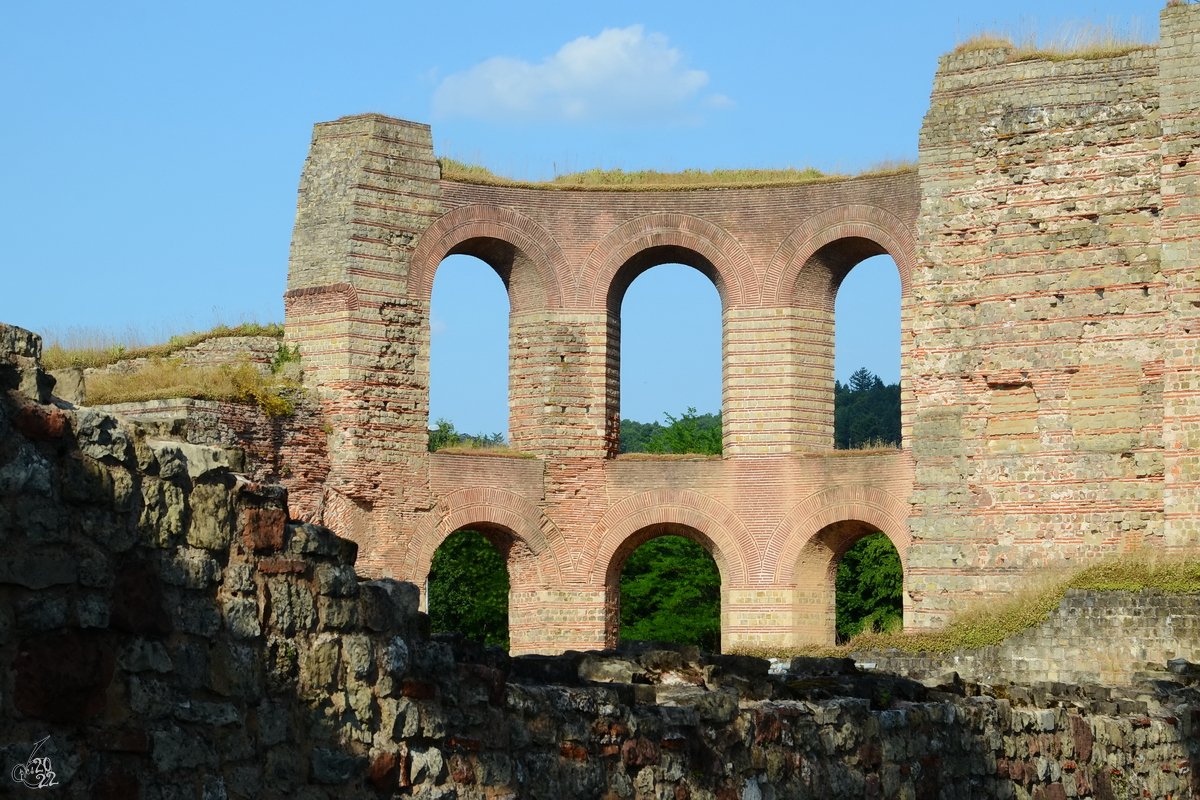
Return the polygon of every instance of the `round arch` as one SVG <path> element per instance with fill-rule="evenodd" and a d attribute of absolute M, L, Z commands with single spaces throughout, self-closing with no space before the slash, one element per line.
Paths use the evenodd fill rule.
<path fill-rule="evenodd" d="M 408 294 L 411 300 L 429 303 L 432 293 L 434 276 L 441 261 L 449 255 L 462 254 L 475 256 L 489 264 L 500 276 L 509 292 L 512 311 L 518 313 L 531 310 L 561 308 L 564 295 L 564 282 L 570 282 L 569 264 L 560 246 L 544 228 L 531 219 L 508 208 L 490 205 L 469 205 L 454 210 L 439 218 L 422 234 L 416 245 L 409 265 Z"/>
<path fill-rule="evenodd" d="M 793 230 L 777 249 L 769 265 L 764 282 L 763 296 L 765 305 L 825 305 L 825 298 L 804 297 L 806 284 L 812 280 L 814 256 L 842 274 L 835 277 L 835 285 L 857 262 L 874 255 L 889 254 L 896 263 L 900 275 L 902 299 L 909 296 L 915 262 L 915 233 L 896 216 L 876 206 L 858 205 L 845 205 L 830 209 L 807 220 Z"/>
<path fill-rule="evenodd" d="M 700 537 L 689 535 L 710 549 L 726 587 L 745 587 L 749 578 L 749 566 L 755 555 L 754 541 L 749 531 L 734 513 L 718 501 L 694 491 L 675 489 L 656 489 L 630 496 L 611 506 L 592 530 L 583 548 L 579 571 L 587 584 L 596 587 L 605 586 L 614 560 L 629 554 L 637 545 L 625 552 L 621 549 L 640 532 L 661 526 L 679 526 L 696 532 Z M 655 533 L 642 539 L 639 544 L 663 533 Z"/>
<path fill-rule="evenodd" d="M 776 585 L 793 587 L 793 644 L 835 644 L 836 595 L 835 582 L 837 567 L 846 551 L 861 538 L 877 531 L 884 533 L 899 553 L 902 569 L 907 575 L 907 551 L 912 537 L 905 521 L 910 507 L 898 498 L 874 488 L 862 485 L 837 487 L 815 493 L 793 507 L 773 533 L 763 563 L 765 575 L 772 575 Z M 903 602 L 906 615 L 911 603 L 905 592 Z"/>
<path fill-rule="evenodd" d="M 856 520 L 884 533 L 900 554 L 902 564 L 907 565 L 907 551 L 912 539 L 907 521 L 911 508 L 908 503 L 882 490 L 867 485 L 848 485 L 829 488 L 813 493 L 792 507 L 771 534 L 760 564 L 761 573 L 777 585 L 796 585 L 795 567 L 801 552 L 820 531 L 831 525 L 848 520 Z"/>
<path fill-rule="evenodd" d="M 617 311 L 625 290 L 642 271 L 664 263 L 682 263 L 696 268 L 713 280 L 721 297 L 723 309 L 753 304 L 756 300 L 753 264 L 737 239 L 723 229 L 704 219 L 681 213 L 659 213 L 640 216 L 616 227 L 599 242 L 587 258 L 578 285 L 578 301 L 590 309 Z"/>
<path fill-rule="evenodd" d="M 405 575 L 420 585 L 429 573 L 435 551 L 453 532 L 464 529 L 476 529 L 502 547 L 502 553 L 516 546 L 532 571 L 523 568 L 521 575 L 513 575 L 510 564 L 510 579 L 513 586 L 556 586 L 562 584 L 562 574 L 555 545 L 562 549 L 562 536 L 534 503 L 526 498 L 505 490 L 493 488 L 468 488 L 451 492 L 440 499 L 436 513 L 426 515 L 424 522 L 414 533 L 406 561 Z"/>

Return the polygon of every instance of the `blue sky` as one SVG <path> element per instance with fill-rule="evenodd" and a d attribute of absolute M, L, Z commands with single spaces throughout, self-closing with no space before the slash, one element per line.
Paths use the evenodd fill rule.
<path fill-rule="evenodd" d="M 0 8 L 0 145 L 6 155 L 0 199 L 0 320 L 44 332 L 65 332 L 72 327 L 177 332 L 224 322 L 280 320 L 297 181 L 314 123 L 368 110 L 432 123 L 438 154 L 481 163 L 512 177 L 534 179 L 580 168 L 816 167 L 825 170 L 855 170 L 888 158 L 913 157 L 938 57 L 973 32 L 988 28 L 1048 32 L 1070 20 L 1117 21 L 1153 39 L 1162 2 L 1043 0 L 902 3 L 608 2 L 604 4 L 443 2 L 378 2 L 8 3 Z M 681 270 L 662 267 L 635 281 L 624 308 L 623 415 L 647 420 L 694 405 L 708 412 L 719 402 L 719 350 L 713 350 L 716 291 Z M 475 344 L 488 315 L 476 305 L 456 310 L 440 297 L 481 292 L 483 306 L 495 306 L 483 274 L 459 290 L 448 267 L 435 285 L 434 416 L 447 416 L 463 430 L 504 430 L 503 355 L 498 380 Z M 866 264 L 852 273 L 842 294 L 861 284 L 860 320 L 839 310 L 838 377 L 864 365 L 894 381 L 899 358 L 883 269 L 871 278 Z M 660 356 L 634 346 L 639 339 L 672 347 L 671 373 Z"/>

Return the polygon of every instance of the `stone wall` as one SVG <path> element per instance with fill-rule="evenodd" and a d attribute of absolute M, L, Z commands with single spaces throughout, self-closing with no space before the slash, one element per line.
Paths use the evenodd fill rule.
<path fill-rule="evenodd" d="M 1191 153 L 1196 146 L 1194 84 L 1200 63 L 1194 40 L 1200 24 L 1198 10 L 1181 4 L 1163 10 L 1161 44 L 1117 58 L 1067 61 L 1013 61 L 1000 49 L 950 54 L 942 61 L 921 135 L 920 263 L 914 287 L 912 364 L 915 480 L 908 585 L 921 625 L 933 625 L 964 596 L 1012 590 L 1030 569 L 1050 564 L 1077 564 L 1109 550 L 1195 547 L 1197 388 L 1195 235 L 1190 222 L 1197 196 Z"/>
<path fill-rule="evenodd" d="M 852 515 L 862 530 L 884 530 L 902 551 L 906 547 L 910 461 L 904 452 L 832 454 L 833 303 L 837 285 L 852 266 L 870 255 L 892 252 L 907 296 L 918 207 L 915 172 L 755 189 L 644 192 L 549 191 L 440 181 L 427 127 L 375 114 L 317 125 L 301 183 L 286 303 L 288 341 L 300 345 L 305 369 L 331 428 L 322 522 L 362 545 L 364 571 L 425 584 L 430 553 L 459 525 L 490 531 L 514 576 L 513 646 L 523 653 L 603 646 L 616 640 L 615 577 L 633 544 L 670 530 L 703 543 L 722 566 L 725 647 L 832 641 L 832 587 L 828 562 L 851 544 L 828 527 Z M 723 462 L 623 462 L 618 458 L 620 305 L 626 287 L 644 270 L 670 261 L 691 265 L 713 280 L 723 300 Z M 489 456 L 454 461 L 463 476 L 446 478 L 427 448 L 430 296 L 436 267 L 447 254 L 473 254 L 493 266 L 508 288 L 510 303 L 510 442 L 538 462 L 516 466 Z M 507 482 L 513 469 L 523 474 L 519 492 Z"/>
<path fill-rule="evenodd" d="M 285 491 L 231 473 L 224 450 L 147 438 L 145 431 L 105 412 L 50 403 L 49 383 L 36 368 L 40 341 L 27 331 L 0 325 L 0 680 L 0 795 L 149 800 L 284 798 L 664 798 L 708 800 L 861 797 L 1194 797 L 1198 692 L 1180 683 L 1164 682 L 1107 694 L 1094 687 L 990 691 L 956 682 L 931 687 L 901 678 L 860 675 L 848 661 L 796 659 L 784 675 L 769 675 L 765 660 L 664 649 L 514 658 L 451 636 L 428 638 L 415 586 L 388 580 L 362 580 L 354 571 L 356 546 L 322 527 L 289 519 Z"/>
<path fill-rule="evenodd" d="M 954 671 L 969 680 L 990 684 L 1051 682 L 1130 685 L 1144 678 L 1164 675 L 1169 661 L 1200 661 L 1200 594 L 1165 594 L 1157 590 L 1100 592 L 1071 590 L 1045 622 L 1012 636 L 999 645 L 968 650 L 961 649 L 945 655 L 906 654 L 896 651 L 855 653 L 854 658 L 884 672 L 923 679 Z"/>

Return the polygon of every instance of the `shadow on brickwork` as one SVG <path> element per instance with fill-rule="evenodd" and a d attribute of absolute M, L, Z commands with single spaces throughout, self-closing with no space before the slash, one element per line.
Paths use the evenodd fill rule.
<path fill-rule="evenodd" d="M 1187 675 L 1119 693 L 1096 686 L 986 687 L 943 676 L 922 682 L 861 672 L 850 660 L 800 659 L 773 666 L 759 658 L 708 655 L 694 648 L 648 645 L 628 650 L 514 658 L 453 635 L 430 636 L 412 584 L 359 578 L 353 570 L 356 546 L 321 527 L 289 521 L 284 491 L 233 475 L 221 450 L 154 438 L 113 416 L 52 401 L 49 382 L 38 366 L 39 340 L 21 329 L 0 326 L 0 759 L 0 796 L 233 800 L 240 798 L 682 798 L 713 799 L 941 797 L 1180 797 L 1193 790 L 1197 696 Z"/>

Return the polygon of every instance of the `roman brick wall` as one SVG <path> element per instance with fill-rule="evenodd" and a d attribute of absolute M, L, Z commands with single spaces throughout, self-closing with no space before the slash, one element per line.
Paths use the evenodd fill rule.
<path fill-rule="evenodd" d="M 831 573 L 845 548 L 868 531 L 884 530 L 903 551 L 906 625 L 934 626 L 962 600 L 1015 589 L 1037 567 L 1080 563 L 1119 550 L 1195 545 L 1200 487 L 1196 322 L 1200 301 L 1194 258 L 1195 35 L 1200 10 L 1176 5 L 1163 11 L 1161 44 L 1107 59 L 1022 59 L 1005 49 L 955 52 L 942 60 L 920 136 L 918 171 L 789 186 L 655 191 L 594 191 L 465 183 L 441 179 L 428 127 L 371 114 L 317 125 L 302 179 L 286 300 L 288 341 L 297 342 L 331 430 L 321 520 L 362 544 L 364 569 L 423 583 L 431 551 L 459 523 L 485 528 L 522 577 L 512 617 L 517 649 L 549 650 L 611 642 L 615 629 L 614 573 L 633 544 L 663 532 L 683 533 L 709 546 L 722 570 L 726 646 L 826 641 L 831 634 Z M 625 290 L 641 271 L 662 263 L 687 263 L 711 278 L 721 297 L 724 457 L 718 461 L 633 464 L 615 458 L 620 413 L 620 305 Z M 428 454 L 429 303 L 437 266 L 449 254 L 472 254 L 494 267 L 509 291 L 510 442 L 534 461 L 439 461 Z M 902 452 L 851 457 L 831 456 L 834 297 L 840 281 L 858 261 L 881 252 L 894 257 L 901 277 Z"/>
<path fill-rule="evenodd" d="M 561 191 L 427 181 L 426 166 L 436 166 L 424 127 L 371 115 L 318 125 L 302 182 L 287 296 L 287 340 L 300 344 L 307 385 L 314 386 L 331 428 L 322 521 L 362 544 L 364 569 L 424 583 L 433 550 L 456 528 L 484 530 L 506 555 L 513 580 L 510 617 L 515 651 L 551 651 L 615 641 L 617 575 L 634 543 L 664 532 L 683 533 L 707 545 L 722 568 L 726 642 L 749 646 L 831 637 L 832 560 L 867 530 L 885 529 L 904 550 L 910 463 L 905 452 L 819 458 L 832 449 L 833 302 L 840 279 L 861 259 L 887 251 L 896 259 L 906 299 L 915 248 L 916 174 L 909 172 L 792 186 L 659 192 Z M 723 308 L 723 402 L 725 458 L 711 463 L 614 461 L 618 445 L 620 303 L 626 288 L 644 269 L 675 261 L 693 266 L 714 280 Z M 437 265 L 457 252 L 481 257 L 502 277 L 510 295 L 510 443 L 533 461 L 484 455 L 445 457 L 427 454 L 430 295 Z M 807 585 L 798 590 L 794 573 L 804 543 L 841 519 L 830 508 L 864 517 L 852 537 L 844 530 L 805 562 Z M 767 563 L 782 551 L 791 564 Z"/>
<path fill-rule="evenodd" d="M 908 590 L 922 611 L 912 622 L 931 626 L 965 596 L 1013 590 L 1034 567 L 1080 563 L 1112 551 L 1192 545 L 1194 482 L 1189 465 L 1197 444 L 1190 413 L 1197 353 L 1187 344 L 1195 261 L 1184 262 L 1187 212 L 1195 193 L 1182 168 L 1163 153 L 1184 151 L 1197 143 L 1183 131 L 1168 135 L 1169 126 L 1183 126 L 1196 96 L 1180 94 L 1196 65 L 1191 40 L 1200 20 L 1195 10 L 1171 7 L 1162 13 L 1163 44 L 1111 59 L 1014 61 L 1003 48 L 944 56 L 921 134 L 920 180 L 922 201 L 909 368 L 915 400 L 912 443 L 915 477 Z"/>

